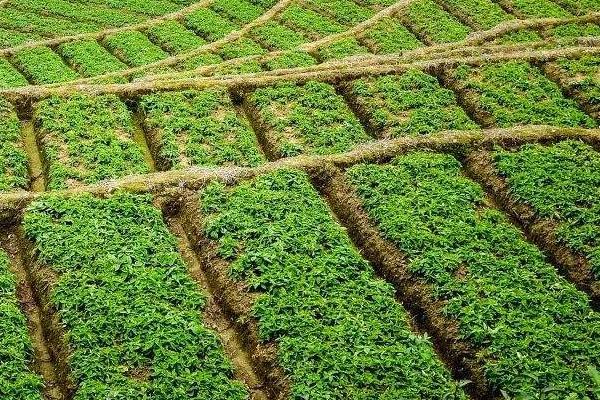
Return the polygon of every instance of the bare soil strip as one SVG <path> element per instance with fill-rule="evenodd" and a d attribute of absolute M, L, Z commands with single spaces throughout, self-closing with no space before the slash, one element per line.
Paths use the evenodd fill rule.
<path fill-rule="evenodd" d="M 267 390 L 265 382 L 256 372 L 257 368 L 253 363 L 252 356 L 243 339 L 245 333 L 237 330 L 235 318 L 224 313 L 215 294 L 214 283 L 208 279 L 205 272 L 206 266 L 202 264 L 194 252 L 185 230 L 177 218 L 168 218 L 166 222 L 173 234 L 177 237 L 179 250 L 185 262 L 190 274 L 207 297 L 207 304 L 203 319 L 204 323 L 218 334 L 226 354 L 233 364 L 235 378 L 245 383 L 252 394 L 252 400 L 269 400 L 275 398 L 269 395 L 275 390 Z"/>
<path fill-rule="evenodd" d="M 600 119 L 600 104 L 593 104 L 578 87 L 575 81 L 565 76 L 558 66 L 552 63 L 536 63 L 536 66 L 540 68 L 549 79 L 553 81 L 558 85 L 565 96 L 571 98 L 576 101 L 579 107 L 592 117 L 596 119 Z"/>
<path fill-rule="evenodd" d="M 52 373 L 49 369 L 53 367 L 53 374 L 48 377 L 52 379 L 52 386 L 58 389 L 53 391 L 61 395 L 60 400 L 71 400 L 75 393 L 76 387 L 70 376 L 70 369 L 68 363 L 70 351 L 66 336 L 57 311 L 50 300 L 50 294 L 54 285 L 58 278 L 54 271 L 36 260 L 33 244 L 26 240 L 21 226 L 10 228 L 13 235 L 14 245 L 19 254 L 22 272 L 26 277 L 29 288 L 29 295 L 36 307 L 38 335 L 43 342 L 44 348 L 39 348 L 43 353 L 44 360 L 52 364 L 45 366 L 49 370 L 43 373 Z"/>
<path fill-rule="evenodd" d="M 156 172 L 157 168 L 150 146 L 151 140 L 144 127 L 143 120 L 137 111 L 132 111 L 133 136 L 132 138 L 140 148 L 143 154 L 145 160 L 151 172 Z"/>
<path fill-rule="evenodd" d="M 179 226 L 183 228 L 198 257 L 205 281 L 210 287 L 210 291 L 216 302 L 232 324 L 237 336 L 241 341 L 240 347 L 249 359 L 244 369 L 253 371 L 254 376 L 247 379 L 254 379 L 258 382 L 258 386 L 271 400 L 283 400 L 289 398 L 290 388 L 290 383 L 277 361 L 277 352 L 275 343 L 265 343 L 259 340 L 257 321 L 252 317 L 251 310 L 257 295 L 251 292 L 244 284 L 231 280 L 228 274 L 229 266 L 227 262 L 218 257 L 216 245 L 205 237 L 202 231 L 202 216 L 199 210 L 198 198 L 194 193 L 183 198 L 177 217 Z"/>
<path fill-rule="evenodd" d="M 22 250 L 19 245 L 16 231 L 13 229 L 3 229 L 0 239 L 0 247 L 7 252 L 11 260 L 11 264 L 12 270 L 17 279 L 17 294 L 21 309 L 27 318 L 28 328 L 34 352 L 34 363 L 33 368 L 37 373 L 41 375 L 44 381 L 44 398 L 47 400 L 66 400 L 68 392 L 58 378 L 56 362 L 51 353 L 49 347 L 46 329 L 43 324 L 43 319 L 38 300 L 34 294 L 31 286 L 29 273 L 23 262 L 21 255 Z"/>
<path fill-rule="evenodd" d="M 30 189 L 35 192 L 43 192 L 46 186 L 44 165 L 41 157 L 36 138 L 33 122 L 29 120 L 27 121 L 22 121 L 22 135 L 24 148 L 28 156 L 29 163 Z"/>
<path fill-rule="evenodd" d="M 445 318 L 442 312 L 443 303 L 434 299 L 430 287 L 407 271 L 405 256 L 394 245 L 387 241 L 371 221 L 363 209 L 360 201 L 339 169 L 329 167 L 313 171 L 312 176 L 314 184 L 324 197 L 339 220 L 346 228 L 352 240 L 361 253 L 371 264 L 379 275 L 393 284 L 402 303 L 414 318 L 416 325 L 429 334 L 437 352 L 457 380 L 467 379 L 473 382 L 464 387 L 473 399 L 486 399 L 499 398 L 499 393 L 494 393 L 490 388 L 484 376 L 482 364 L 477 361 L 476 350 L 459 338 L 457 323 Z"/>
<path fill-rule="evenodd" d="M 492 198 L 501 208 L 505 214 L 512 218 L 526 235 L 528 239 L 545 252 L 551 261 L 565 277 L 575 284 L 578 289 L 583 291 L 589 295 L 592 301 L 592 305 L 596 310 L 600 310 L 600 282 L 595 280 L 589 264 L 585 257 L 571 250 L 567 246 L 560 244 L 556 235 L 557 222 L 549 219 L 538 217 L 534 209 L 528 205 L 518 201 L 511 195 L 509 186 L 505 179 L 499 174 L 493 163 L 491 155 L 488 151 L 481 150 L 473 152 L 466 157 L 464 164 L 467 175 L 482 184 Z"/>

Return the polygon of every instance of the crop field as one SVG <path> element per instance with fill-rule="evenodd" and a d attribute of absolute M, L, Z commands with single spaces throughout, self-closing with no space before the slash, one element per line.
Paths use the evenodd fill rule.
<path fill-rule="evenodd" d="M 600 0 L 0 0 L 0 400 L 600 400 Z"/>

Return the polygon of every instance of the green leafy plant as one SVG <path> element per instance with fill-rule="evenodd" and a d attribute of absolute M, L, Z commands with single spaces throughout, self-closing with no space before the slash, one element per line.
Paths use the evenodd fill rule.
<path fill-rule="evenodd" d="M 96 183 L 105 179 L 121 177 L 128 174 L 145 173 L 149 171 L 140 148 L 132 139 L 133 129 L 130 113 L 122 102 L 115 95 L 108 95 L 95 97 L 81 94 L 77 94 L 67 98 L 52 97 L 39 103 L 34 112 L 34 120 L 38 130 L 37 134 L 47 166 L 47 189 L 61 189 L 82 184 Z"/>
<path fill-rule="evenodd" d="M 26 400 L 42 400 L 41 392 L 43 387 L 43 383 L 41 377 L 31 371 L 29 367 L 33 357 L 33 349 L 28 333 L 26 320 L 19 307 L 16 290 L 16 279 L 10 268 L 10 260 L 6 254 L 0 249 L 0 396 L 5 399 Z"/>
<path fill-rule="evenodd" d="M 124 62 L 131 66 L 136 67 L 152 63 L 168 57 L 168 54 L 159 47 L 150 41 L 146 35 L 138 31 L 123 31 L 110 36 L 104 39 L 104 43 L 107 47 L 111 51 Z"/>
<path fill-rule="evenodd" d="M 400 75 L 390 75 L 377 78 L 366 78 L 354 81 L 349 86 L 350 94 L 355 102 L 365 113 L 371 125 L 386 136 L 393 137 L 408 135 L 412 136 L 433 133 L 443 130 L 456 129 L 474 129 L 479 128 L 457 104 L 455 96 L 453 92 L 440 86 L 436 78 L 419 71 L 414 70 Z"/>
<path fill-rule="evenodd" d="M 237 115 L 227 91 L 222 89 L 213 89 L 200 91 L 167 92 L 144 96 L 140 103 L 140 109 L 144 115 L 144 125 L 153 133 L 159 149 L 158 155 L 170 168 L 181 168 L 193 165 L 220 166 L 225 165 L 256 166 L 264 161 L 256 139 L 248 121 Z"/>
<path fill-rule="evenodd" d="M 375 277 L 369 264 L 359 255 L 342 227 L 338 225 L 304 173 L 291 170 L 280 170 L 230 188 L 218 183 L 210 184 L 201 194 L 201 208 L 206 214 L 204 229 L 208 237 L 218 242 L 220 255 L 230 261 L 230 276 L 246 283 L 250 291 L 259 293 L 252 312 L 258 323 L 259 335 L 263 340 L 277 343 L 277 359 L 291 380 L 291 399 L 466 399 L 459 386 L 453 381 L 437 357 L 428 339 L 411 331 L 406 312 L 394 297 L 394 289 L 387 283 Z"/>
<path fill-rule="evenodd" d="M 441 311 L 459 324 L 458 336 L 473 346 L 476 358 L 483 364 L 484 373 L 490 385 L 510 398 L 523 399 L 579 399 L 592 398 L 592 380 L 587 371 L 590 366 L 599 368 L 600 344 L 596 337 L 600 327 L 600 315 L 590 308 L 588 297 L 559 275 L 554 266 L 547 263 L 543 254 L 533 245 L 528 243 L 519 230 L 510 224 L 504 215 L 486 205 L 482 188 L 463 176 L 460 163 L 450 155 L 420 152 L 398 157 L 386 165 L 361 164 L 350 168 L 346 175 L 355 188 L 369 216 L 376 222 L 384 236 L 407 256 L 409 271 L 430 285 L 435 300 L 441 301 Z"/>
<path fill-rule="evenodd" d="M 128 67 L 104 48 L 96 40 L 84 40 L 82 41 L 75 41 L 63 43 L 58 47 L 58 51 L 79 74 L 85 77 L 90 77 L 118 71 Z M 124 79 L 117 79 L 116 82 L 124 82 Z"/>
<path fill-rule="evenodd" d="M 361 39 L 377 54 L 384 54 L 401 52 L 403 50 L 409 50 L 424 46 L 410 31 L 395 18 L 386 17 L 381 19 L 378 23 L 368 29 L 361 35 Z"/>
<path fill-rule="evenodd" d="M 78 74 L 64 63 L 60 56 L 47 47 L 35 47 L 21 50 L 12 57 L 14 63 L 27 78 L 33 82 L 39 84 L 48 84 L 65 82 L 79 78 Z"/>
<path fill-rule="evenodd" d="M 182 259 L 177 252 L 176 240 L 164 224 L 160 211 L 152 206 L 150 197 L 119 193 L 107 199 L 99 199 L 87 194 L 73 198 L 50 196 L 29 206 L 24 218 L 25 235 L 34 243 L 38 260 L 58 276 L 49 293 L 49 300 L 58 313 L 71 351 L 68 361 L 72 378 L 77 387 L 75 398 L 81 400 L 104 398 L 150 398 L 156 400 L 186 400 L 191 399 L 242 400 L 250 397 L 241 383 L 233 381 L 232 367 L 226 359 L 216 334 L 204 326 L 201 316 L 207 302 L 188 274 Z"/>
<path fill-rule="evenodd" d="M 501 127 L 530 124 L 543 124 L 561 126 L 581 126 L 590 128 L 596 126 L 596 122 L 584 113 L 578 109 L 575 102 L 563 96 L 558 86 L 547 78 L 536 68 L 525 62 L 519 61 L 509 61 L 511 62 L 488 64 L 478 68 L 463 66 L 454 71 L 454 78 L 458 87 L 472 92 L 476 96 L 478 107 L 492 118 L 494 125 Z"/>
<path fill-rule="evenodd" d="M 0 192 L 27 188 L 29 182 L 28 169 L 28 157 L 22 145 L 21 134 L 21 124 L 14 108 L 7 100 L 1 98 L 0 103 Z"/>
<path fill-rule="evenodd" d="M 177 21 L 170 20 L 154 26 L 147 30 L 146 34 L 151 41 L 159 45 L 165 50 L 172 54 L 176 54 L 194 49 L 206 44 L 206 41 L 187 28 Z"/>
<path fill-rule="evenodd" d="M 370 138 L 365 132 L 358 120 L 332 86 L 324 83 L 310 81 L 304 85 L 282 84 L 273 87 L 259 88 L 249 96 L 249 102 L 254 107 L 261 122 L 268 130 L 274 141 L 275 150 L 282 156 L 293 156 L 301 153 L 316 154 L 328 154 L 346 151 L 359 143 L 367 142 Z"/>
<path fill-rule="evenodd" d="M 575 141 L 564 141 L 552 146 L 532 145 L 524 146 L 517 151 L 508 151 L 498 150 L 494 156 L 498 170 L 507 180 L 514 196 L 532 207 L 540 217 L 554 219 L 560 224 L 557 230 L 558 238 L 572 249 L 585 255 L 588 259 L 597 279 L 600 279 L 600 202 L 598 198 L 600 191 L 600 155 L 588 145 Z"/>
<path fill-rule="evenodd" d="M 462 40 L 470 33 L 470 29 L 458 21 L 458 19 L 445 11 L 432 0 L 420 0 L 410 4 L 406 12 L 406 22 L 410 24 L 415 31 L 432 42 L 437 43 L 443 43 L 454 42 Z"/>

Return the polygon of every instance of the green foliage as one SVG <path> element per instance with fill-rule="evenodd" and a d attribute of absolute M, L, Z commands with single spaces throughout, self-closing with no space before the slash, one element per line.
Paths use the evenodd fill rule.
<path fill-rule="evenodd" d="M 600 36 L 600 26 L 592 23 L 580 24 L 571 23 L 557 26 L 551 29 L 549 29 L 549 33 L 553 36 L 559 38 L 564 38 L 568 39 L 580 37 L 594 36 Z"/>
<path fill-rule="evenodd" d="M 103 47 L 96 40 L 82 40 L 63 43 L 58 47 L 58 51 L 69 64 L 81 75 L 85 77 L 91 77 L 117 71 L 128 68 L 125 64 L 115 57 Z M 123 82 L 124 78 L 119 81 Z"/>
<path fill-rule="evenodd" d="M 144 14 L 150 16 L 158 16 L 173 12 L 181 8 L 181 5 L 189 5 L 190 1 L 186 0 L 182 1 L 176 0 L 172 1 L 166 0 L 72 0 L 74 1 L 89 4 L 89 3 L 105 5 L 112 8 L 121 9 L 125 9 L 135 13 Z"/>
<path fill-rule="evenodd" d="M 432 0 L 419 0 L 410 4 L 406 12 L 407 16 L 407 20 L 416 32 L 434 43 L 444 43 L 460 41 L 466 38 L 470 31 L 468 27 L 460 23 L 456 18 L 445 11 Z"/>
<path fill-rule="evenodd" d="M 2 98 L 0 101 L 0 192 L 27 188 L 29 182 L 28 169 L 28 158 L 26 153 L 22 147 L 21 132 L 21 124 L 14 108 L 11 103 Z"/>
<path fill-rule="evenodd" d="M 366 78 L 354 81 L 350 86 L 350 93 L 359 108 L 364 111 L 371 125 L 386 136 L 392 137 L 422 135 L 452 129 L 474 129 L 479 128 L 457 104 L 455 96 L 453 92 L 440 86 L 436 78 L 419 71 L 413 70 L 400 75 L 390 75 L 377 78 Z"/>
<path fill-rule="evenodd" d="M 282 84 L 271 87 L 259 88 L 249 97 L 249 101 L 256 110 L 261 122 L 269 131 L 269 135 L 273 137 L 275 150 L 282 156 L 294 156 L 302 153 L 315 154 L 329 154 L 347 151 L 357 144 L 370 140 L 358 120 L 344 102 L 343 98 L 336 93 L 333 86 L 319 82 L 311 81 L 302 86 L 291 84 Z"/>
<path fill-rule="evenodd" d="M 48 172 L 48 189 L 52 190 L 70 187 L 81 183 L 86 184 L 96 183 L 105 179 L 121 177 L 125 175 L 149 172 L 141 150 L 132 139 L 133 129 L 130 114 L 125 105 L 114 95 L 92 97 L 78 94 L 68 98 L 51 97 L 39 103 L 34 111 L 34 117 L 43 153 L 47 163 Z"/>
<path fill-rule="evenodd" d="M 317 39 L 329 35 L 342 32 L 346 30 L 344 26 L 328 18 L 321 15 L 314 11 L 295 5 L 290 5 L 280 16 L 280 20 L 285 24 L 302 33 L 306 36 L 316 40 Z"/>
<path fill-rule="evenodd" d="M 20 400 L 42 400 L 41 392 L 43 385 L 41 377 L 31 371 L 29 366 L 33 357 L 33 351 L 31 341 L 28 335 L 26 320 L 18 306 L 16 290 L 16 279 L 10 269 L 10 261 L 6 254 L 0 250 L 0 385 L 0 395 L 3 399 Z"/>
<path fill-rule="evenodd" d="M 363 34 L 362 38 L 376 54 L 385 54 L 401 52 L 403 50 L 411 50 L 422 46 L 422 44 L 412 33 L 395 18 L 387 17 L 381 19 L 378 23 L 371 27 Z"/>
<path fill-rule="evenodd" d="M 214 41 L 222 38 L 231 32 L 238 29 L 238 26 L 218 14 L 212 10 L 208 9 L 200 9 L 186 16 L 184 24 L 195 32 L 209 41 Z"/>
<path fill-rule="evenodd" d="M 600 105 L 600 56 L 589 55 L 576 59 L 560 59 L 554 64 L 560 69 L 561 73 L 572 79 L 572 86 L 584 99 L 586 103 L 594 107 Z"/>
<path fill-rule="evenodd" d="M 10 47 L 19 45 L 28 42 L 39 40 L 41 39 L 41 36 L 31 33 L 24 33 L 8 29 L 0 28 L 0 48 Z"/>
<path fill-rule="evenodd" d="M 492 387 L 502 391 L 507 398 L 551 400 L 591 398 L 593 382 L 588 373 L 588 367 L 599 368 L 600 343 L 597 339 L 600 326 L 600 315 L 590 309 L 588 297 L 561 277 L 552 265 L 548 264 L 540 250 L 525 240 L 519 230 L 510 224 L 500 212 L 485 206 L 482 188 L 462 175 L 459 161 L 448 155 L 416 152 L 396 159 L 389 165 L 359 165 L 351 168 L 346 175 L 354 185 L 370 217 L 376 221 L 385 237 L 408 256 L 408 270 L 429 284 L 436 299 L 441 301 L 443 314 L 458 322 L 458 335 L 473 345 L 483 366 L 485 376 Z"/>
<path fill-rule="evenodd" d="M 0 88 L 4 89 L 28 85 L 28 81 L 18 70 L 13 67 L 7 59 L 0 58 Z"/>
<path fill-rule="evenodd" d="M 71 352 L 69 359 L 71 376 L 78 387 L 74 399 L 80 400 L 144 398 L 158 400 L 182 400 L 195 399 L 236 400 L 249 399 L 243 385 L 232 380 L 232 369 L 215 334 L 204 326 L 201 317 L 206 301 L 197 291 L 197 286 L 188 275 L 181 256 L 177 253 L 176 240 L 164 224 L 160 211 L 152 206 L 150 197 L 119 193 L 107 199 L 97 199 L 88 194 L 70 199 L 54 196 L 33 203 L 28 209 L 24 218 L 25 235 L 34 242 L 39 261 L 59 275 L 49 294 L 51 305 L 57 309 Z"/>
<path fill-rule="evenodd" d="M 356 38 L 348 37 L 336 41 L 318 49 L 319 58 L 325 61 L 334 60 L 356 55 L 364 54 L 368 54 L 369 50 L 358 42 Z"/>
<path fill-rule="evenodd" d="M 181 168 L 193 165 L 216 166 L 228 165 L 255 166 L 264 162 L 256 139 L 248 122 L 237 115 L 226 90 L 217 89 L 212 90 L 168 92 L 144 96 L 140 103 L 140 108 L 145 117 L 144 122 L 147 128 L 152 131 L 159 144 L 159 158 L 165 161 L 172 168 Z"/>
<path fill-rule="evenodd" d="M 506 3 L 515 11 L 527 18 L 540 18 L 549 17 L 562 18 L 571 16 L 572 15 L 557 4 L 551 0 L 506 0 Z"/>
<path fill-rule="evenodd" d="M 250 0 L 251 3 L 256 5 L 266 10 L 272 7 L 276 4 L 277 1 L 275 0 Z"/>
<path fill-rule="evenodd" d="M 521 29 L 516 31 L 510 32 L 503 35 L 496 39 L 494 42 L 498 44 L 509 44 L 524 43 L 544 40 L 536 31 L 528 29 Z"/>
<path fill-rule="evenodd" d="M 499 171 L 507 179 L 513 195 L 519 200 L 531 206 L 540 217 L 554 219 L 559 223 L 557 234 L 559 240 L 574 250 L 586 256 L 597 279 L 600 278 L 600 155 L 588 145 L 574 141 L 565 141 L 551 146 L 533 145 L 522 146 L 518 151 L 496 151 L 494 157 Z"/>
<path fill-rule="evenodd" d="M 223 62 L 223 60 L 219 55 L 206 52 L 204 52 L 191 57 L 187 57 L 185 61 L 183 62 L 182 66 L 184 70 L 190 70 L 205 66 L 216 64 Z"/>
<path fill-rule="evenodd" d="M 595 127 L 596 122 L 576 107 L 575 102 L 563 96 L 558 86 L 547 78 L 536 68 L 523 61 L 511 61 L 506 63 L 496 64 L 488 64 L 482 67 L 474 68 L 462 65 L 454 73 L 454 79 L 465 89 L 471 91 L 477 96 L 480 109 L 491 116 L 496 126 L 505 127 L 528 124 L 542 124 L 562 126 L 572 126 Z"/>
<path fill-rule="evenodd" d="M 152 63 L 168 57 L 168 54 L 159 47 L 151 42 L 144 34 L 138 31 L 123 31 L 110 36 L 104 39 L 104 42 L 107 47 L 111 51 L 124 62 L 131 66 L 136 67 Z"/>
<path fill-rule="evenodd" d="M 253 40 L 246 37 L 242 37 L 234 41 L 227 43 L 219 49 L 218 53 L 222 58 L 226 60 L 243 57 L 262 54 L 266 53 L 266 50 Z"/>
<path fill-rule="evenodd" d="M 557 3 L 576 14 L 577 15 L 581 15 L 585 14 L 589 12 L 600 11 L 600 2 L 597 0 L 557 0 Z"/>
<path fill-rule="evenodd" d="M 51 37 L 56 36 L 72 35 L 80 33 L 93 32 L 101 30 L 101 26 L 87 22 L 80 22 L 40 15 L 34 13 L 17 10 L 10 8 L 2 7 L 0 10 L 0 25 L 6 29 L 14 29 L 24 33 L 29 33 Z"/>
<path fill-rule="evenodd" d="M 48 13 L 52 15 L 74 20 L 91 22 L 103 26 L 122 26 L 141 22 L 147 18 L 123 9 L 116 10 L 108 7 L 85 3 L 78 4 L 76 2 L 64 0 L 19 0 L 11 3 L 12 7 L 25 11 L 40 14 Z"/>
<path fill-rule="evenodd" d="M 272 70 L 292 68 L 301 67 L 311 66 L 316 64 L 316 60 L 312 56 L 306 52 L 302 51 L 292 51 L 275 57 L 267 61 L 265 64 L 266 69 L 271 71 Z"/>
<path fill-rule="evenodd" d="M 244 281 L 252 291 L 260 293 L 252 312 L 258 323 L 259 334 L 262 339 L 277 343 L 277 354 L 280 365 L 291 378 L 291 399 L 432 399 L 465 399 L 464 395 L 437 358 L 428 339 L 411 332 L 405 310 L 394 298 L 394 288 L 375 277 L 369 265 L 354 248 L 343 228 L 338 225 L 304 173 L 291 170 L 280 170 L 228 189 L 217 183 L 211 184 L 201 194 L 201 207 L 207 214 L 204 228 L 207 236 L 218 242 L 220 255 L 231 262 L 230 271 L 232 278 Z"/>
<path fill-rule="evenodd" d="M 341 24 L 348 25 L 355 25 L 372 17 L 375 12 L 368 8 L 362 6 L 351 0 L 307 0 L 307 3 L 313 8 L 329 16 Z"/>
<path fill-rule="evenodd" d="M 265 24 L 253 29 L 251 33 L 253 38 L 271 50 L 290 50 L 308 41 L 302 34 L 294 31 L 279 23 L 272 21 L 270 21 Z"/>
<path fill-rule="evenodd" d="M 444 0 L 448 5 L 454 9 L 469 17 L 472 21 L 476 23 L 480 29 L 489 29 L 507 20 L 514 18 L 514 17 L 504 11 L 498 4 L 491 0 Z"/>
<path fill-rule="evenodd" d="M 393 0 L 360 0 L 359 3 L 360 4 L 364 5 L 369 6 L 375 9 L 378 9 L 390 6 L 394 4 L 396 2 Z"/>
<path fill-rule="evenodd" d="M 231 64 L 225 64 L 216 68 L 213 75 L 218 76 L 236 74 L 244 74 L 257 73 L 262 71 L 262 66 L 260 62 L 256 60 L 250 60 L 248 61 L 238 62 Z"/>
<path fill-rule="evenodd" d="M 189 5 L 190 1 L 186 0 L 182 1 L 176 0 L 172 1 L 166 0 L 74 0 L 77 1 L 86 3 L 103 4 L 113 8 L 121 8 L 126 9 L 132 12 L 143 14 L 150 16 L 159 16 L 176 11 L 181 8 L 181 5 Z"/>
<path fill-rule="evenodd" d="M 248 24 L 258 18 L 264 13 L 264 9 L 246 0 L 216 0 L 211 4 L 211 8 L 228 19 L 240 25 Z"/>
<path fill-rule="evenodd" d="M 205 40 L 201 38 L 177 21 L 171 20 L 153 26 L 145 32 L 151 41 L 157 44 L 170 53 L 176 54 L 194 49 L 206 44 Z"/>
<path fill-rule="evenodd" d="M 62 60 L 60 56 L 55 53 L 48 47 L 35 47 L 21 50 L 15 54 L 12 59 L 14 63 L 27 78 L 34 83 L 41 84 L 46 84 L 66 82 L 79 78 L 78 74 L 67 66 Z"/>

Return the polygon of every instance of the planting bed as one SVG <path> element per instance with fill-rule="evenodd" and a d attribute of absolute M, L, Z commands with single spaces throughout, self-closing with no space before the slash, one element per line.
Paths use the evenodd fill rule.
<path fill-rule="evenodd" d="M 255 166 L 263 162 L 257 141 L 247 120 L 234 107 L 226 90 L 214 90 L 179 92 L 148 95 L 142 99 L 140 105 L 141 111 L 144 116 L 144 126 L 151 136 L 151 146 L 154 150 L 155 158 L 160 164 L 162 169 L 183 168 L 193 165 L 221 166 L 226 165 Z"/>
<path fill-rule="evenodd" d="M 540 251 L 526 241 L 516 228 L 510 225 L 502 214 L 487 204 L 482 188 L 462 176 L 459 163 L 453 156 L 418 152 L 396 159 L 389 165 L 360 165 L 352 167 L 346 175 L 369 216 L 382 232 L 383 237 L 395 245 L 407 258 L 407 273 L 416 276 L 430 286 L 433 298 L 443 302 L 442 314 L 458 322 L 457 337 L 473 347 L 473 362 L 480 364 L 489 386 L 512 397 L 533 397 L 551 387 L 553 398 L 580 397 L 592 395 L 590 369 L 595 367 L 600 351 L 595 336 L 600 324 L 600 315 L 591 310 L 586 296 L 558 275 L 554 267 L 546 262 Z"/>
<path fill-rule="evenodd" d="M 167 399 L 230 400 L 600 400 L 600 74 L 600 4 L 599 0 L 10 0 L 0 2 L 0 399 L 35 400 Z"/>
<path fill-rule="evenodd" d="M 133 173 L 149 172 L 141 148 L 133 141 L 134 129 L 130 113 L 122 102 L 114 96 L 94 97 L 77 95 L 69 98 L 51 98 L 43 101 L 37 105 L 34 114 L 34 123 L 37 128 L 37 140 L 46 163 L 47 185 L 49 189 L 65 188 L 80 184 L 88 184 Z"/>
<path fill-rule="evenodd" d="M 325 154 L 346 151 L 359 143 L 368 141 L 369 137 L 357 119 L 352 113 L 340 95 L 336 94 L 333 86 L 317 82 L 309 82 L 302 86 L 285 84 L 272 87 L 258 89 L 247 96 L 247 107 L 252 115 L 258 128 L 262 133 L 269 144 L 269 153 L 276 157 L 292 156 L 303 153 Z"/>

